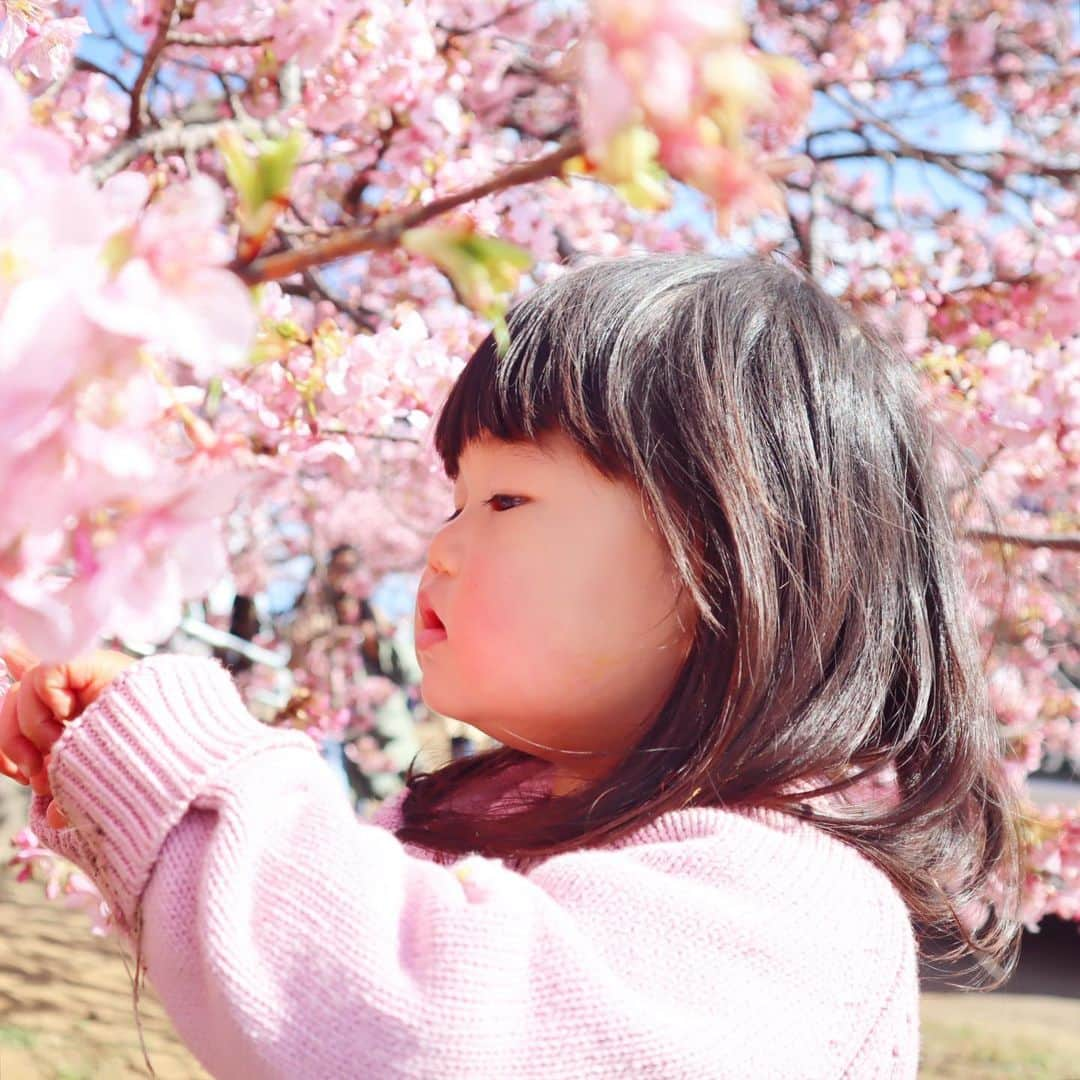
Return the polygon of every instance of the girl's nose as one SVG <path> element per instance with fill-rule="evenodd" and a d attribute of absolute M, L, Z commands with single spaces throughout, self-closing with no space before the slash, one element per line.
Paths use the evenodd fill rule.
<path fill-rule="evenodd" d="M 434 536 L 429 544 L 427 556 L 427 566 L 433 573 L 448 574 L 455 574 L 460 563 L 460 539 L 455 521 L 443 525 Z"/>

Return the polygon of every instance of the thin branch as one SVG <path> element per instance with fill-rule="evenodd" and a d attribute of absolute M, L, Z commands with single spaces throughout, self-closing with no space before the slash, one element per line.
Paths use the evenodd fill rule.
<path fill-rule="evenodd" d="M 1008 185 L 994 175 L 991 166 L 996 162 L 1020 161 L 1026 172 L 1066 183 L 1080 175 L 1080 167 L 1063 163 L 1037 161 L 1019 154 L 994 151 L 961 152 L 936 150 L 917 146 L 908 139 L 894 126 L 882 117 L 852 101 L 845 100 L 826 89 L 827 97 L 861 122 L 870 124 L 895 141 L 896 147 L 892 152 L 914 159 L 937 165 L 963 183 L 970 183 L 961 173 L 974 173 L 986 179 L 991 185 L 1009 190 Z M 846 156 L 864 156 L 857 154 L 849 154 Z"/>
<path fill-rule="evenodd" d="M 143 97 L 145 89 L 153 74 L 159 58 L 168 43 L 168 37 L 173 23 L 176 18 L 178 0 L 163 0 L 157 32 L 144 57 L 132 90 L 127 134 L 129 138 L 137 137 L 142 130 L 144 102 Z"/>
<path fill-rule="evenodd" d="M 231 119 L 209 123 L 172 126 L 147 132 L 134 139 L 122 143 L 90 167 L 91 176 L 98 185 L 125 168 L 134 161 L 145 154 L 158 155 L 172 152 L 190 153 L 213 145 L 222 129 L 235 122 Z"/>
<path fill-rule="evenodd" d="M 76 70 L 96 73 L 104 76 L 110 80 L 126 94 L 130 94 L 132 92 L 124 83 L 115 72 L 110 71 L 94 62 L 83 57 L 76 57 L 73 65 Z"/>
<path fill-rule="evenodd" d="M 871 125 L 893 140 L 896 147 L 880 148 L 877 155 L 888 161 L 890 155 L 902 157 L 921 162 L 925 165 L 934 165 L 953 177 L 954 181 L 984 199 L 989 199 L 989 191 L 1011 191 L 1009 184 L 995 175 L 989 166 L 994 160 L 1003 161 L 1005 156 L 998 154 L 968 154 L 937 151 L 915 145 L 894 126 L 876 114 L 853 101 L 841 98 L 832 87 L 823 91 L 828 98 L 858 121 Z M 1029 171 L 1042 175 L 1067 175 L 1069 169 L 1043 165 L 1024 159 Z M 1008 212 L 1007 208 L 1001 207 L 1015 222 L 1033 236 L 1037 231 L 1032 224 Z M 971 175 L 980 177 L 987 186 L 982 188 L 972 180 Z M 979 165 L 972 163 L 973 156 L 990 159 Z M 844 156 L 865 156 L 860 154 Z"/>
<path fill-rule="evenodd" d="M 966 530 L 962 535 L 966 538 L 982 543 L 1008 544 L 1019 547 L 1034 548 L 1046 548 L 1055 550 L 1080 551 L 1080 533 L 1067 533 L 1042 535 L 997 531 L 992 529 L 976 528 Z"/>
<path fill-rule="evenodd" d="M 245 38 L 237 36 L 216 36 L 203 34 L 179 32 L 170 32 L 167 36 L 166 45 L 177 45 L 204 48 L 230 48 L 259 47 L 270 43 L 273 39 L 273 35 L 265 35 L 255 38 Z"/>
<path fill-rule="evenodd" d="M 448 37 L 456 37 L 465 36 L 495 26 L 504 19 L 513 17 L 532 7 L 537 0 L 523 0 L 523 2 L 497 13 L 487 20 L 469 27 L 452 27 L 437 22 L 436 27 L 446 33 Z"/>
<path fill-rule="evenodd" d="M 794 211 L 789 200 L 785 200 L 790 230 L 798 248 L 799 257 L 805 269 L 810 266 L 810 246 L 805 223 L 799 220 Z"/>
<path fill-rule="evenodd" d="M 936 67 L 945 68 L 940 64 L 925 68 L 913 68 L 895 72 L 884 72 L 871 77 L 831 77 L 817 80 L 814 88 L 820 90 L 835 86 L 846 88 L 854 84 L 908 83 L 921 90 L 951 88 L 970 81 L 988 79 L 1001 83 L 1016 79 L 1023 79 L 1029 81 L 1033 78 L 1060 76 L 1063 80 L 1066 76 L 1064 71 L 1050 67 L 1031 66 L 1009 71 L 987 69 L 961 76 L 948 75 L 940 80 L 928 81 L 925 76 Z"/>
<path fill-rule="evenodd" d="M 292 239 L 308 239 L 314 237 L 322 239 L 332 235 L 335 230 L 331 227 L 314 226 L 306 224 L 298 224 L 283 221 L 276 224 L 276 229 L 282 236 Z"/>
<path fill-rule="evenodd" d="M 986 178 L 993 185 L 1000 186 L 988 170 L 989 162 L 975 164 L 971 155 L 925 149 L 905 142 L 897 148 L 871 147 L 859 150 L 837 151 L 817 156 L 813 159 L 820 163 L 865 158 L 880 158 L 887 154 L 905 156 L 931 164 L 935 164 L 955 174 L 954 166 L 965 172 L 975 173 Z M 1022 160 L 1026 171 L 1038 176 L 1051 178 L 1064 183 L 1073 180 L 1080 172 L 1077 167 L 1037 162 L 1011 154 L 1011 160 Z M 880 121 L 883 126 L 888 122 Z"/>
<path fill-rule="evenodd" d="M 556 242 L 556 247 L 560 262 L 564 265 L 570 265 L 580 252 L 575 248 L 566 234 L 560 226 L 555 226 L 554 231 Z"/>
<path fill-rule="evenodd" d="M 266 256 L 248 265 L 233 264 L 232 269 L 249 284 L 279 279 L 365 251 L 387 250 L 396 246 L 404 232 L 458 207 L 499 191 L 558 175 L 564 162 L 584 152 L 580 137 L 575 136 L 562 144 L 557 150 L 532 161 L 516 165 L 478 185 L 402 212 L 390 213 L 370 227 L 345 230 L 323 241 L 289 251 Z"/>
<path fill-rule="evenodd" d="M 377 327 L 374 312 L 369 319 L 360 314 L 368 309 L 361 307 L 351 307 L 327 287 L 321 278 L 317 277 L 315 271 L 304 271 L 300 276 L 300 283 L 287 282 L 280 285 L 283 293 L 313 302 L 321 298 L 332 303 L 339 312 L 350 320 L 358 329 L 373 333 Z"/>
<path fill-rule="evenodd" d="M 980 484 L 1000 455 L 1005 449 L 1005 442 L 999 442 L 995 448 L 988 454 L 980 464 L 977 473 L 972 479 L 963 505 L 959 513 L 959 520 L 965 520 L 977 495 Z"/>
<path fill-rule="evenodd" d="M 338 295 L 326 281 L 320 270 L 311 268 L 302 272 L 301 278 L 304 284 L 310 291 L 328 301 L 351 320 L 359 328 L 374 333 L 378 323 L 378 317 L 375 311 L 361 304 L 352 304 L 346 299 Z M 302 224 L 314 231 L 314 226 L 291 200 L 288 208 Z M 286 248 L 293 249 L 299 245 L 285 233 L 281 237 Z M 282 233 L 281 224 L 277 230 Z"/>
<path fill-rule="evenodd" d="M 374 332 L 377 326 L 376 313 L 362 305 L 353 305 L 333 292 L 317 269 L 312 268 L 303 272 L 302 278 L 311 290 L 332 304 L 345 315 L 358 327 Z"/>
<path fill-rule="evenodd" d="M 809 197 L 809 206 L 806 224 L 807 269 L 812 279 L 820 283 L 824 282 L 826 274 L 826 265 L 824 247 L 821 241 L 821 223 L 826 215 L 825 197 L 821 179 L 816 170 L 810 182 Z"/>
<path fill-rule="evenodd" d="M 396 110 L 391 110 L 391 122 L 389 127 L 380 132 L 375 157 L 366 167 L 358 171 L 355 177 L 343 195 L 342 202 L 343 209 L 354 217 L 358 217 L 362 209 L 363 196 L 373 175 L 377 172 L 390 148 L 397 133 L 407 127 Z"/>
<path fill-rule="evenodd" d="M 321 427 L 323 433 L 342 436 L 352 439 L 367 439 L 375 441 L 399 442 L 405 442 L 419 445 L 422 441 L 420 437 L 387 433 L 372 433 L 351 431 L 340 425 L 335 426 L 333 421 Z"/>

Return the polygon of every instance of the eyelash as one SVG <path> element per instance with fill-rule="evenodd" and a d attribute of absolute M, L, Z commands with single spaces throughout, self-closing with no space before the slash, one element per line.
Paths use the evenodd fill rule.
<path fill-rule="evenodd" d="M 517 500 L 519 503 L 525 500 L 521 497 L 497 494 L 485 501 L 484 505 L 490 505 L 497 500 Z M 454 513 L 444 520 L 444 525 L 452 521 L 460 514 L 461 510 L 455 510 Z"/>

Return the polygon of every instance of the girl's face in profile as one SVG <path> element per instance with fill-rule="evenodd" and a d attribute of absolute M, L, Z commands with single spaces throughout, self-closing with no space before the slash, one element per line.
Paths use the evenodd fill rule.
<path fill-rule="evenodd" d="M 690 647 L 696 614 L 690 596 L 682 591 L 665 544 L 647 516 L 635 486 L 603 477 L 568 437 L 557 431 L 531 443 L 506 443 L 487 435 L 465 447 L 454 489 L 455 515 L 432 539 L 420 591 L 446 629 L 445 639 L 418 648 L 424 702 L 433 710 L 474 725 L 501 742 L 559 765 L 557 791 L 607 771 L 637 740 L 641 730 L 668 695 Z M 416 627 L 418 635 L 426 621 L 418 600 Z"/>

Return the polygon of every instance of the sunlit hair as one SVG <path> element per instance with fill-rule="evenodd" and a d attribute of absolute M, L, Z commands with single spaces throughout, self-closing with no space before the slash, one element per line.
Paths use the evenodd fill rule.
<path fill-rule="evenodd" d="M 767 259 L 727 260 L 697 255 L 657 255 L 594 263 L 538 288 L 509 313 L 509 348 L 489 337 L 469 360 L 441 411 L 434 438 L 449 475 L 455 478 L 463 449 L 481 434 L 517 441 L 561 429 L 605 475 L 636 484 L 700 613 L 691 652 L 666 703 L 634 750 L 606 778 L 572 794 L 533 798 L 508 814 L 459 796 L 500 790 L 531 758 L 502 746 L 420 776 L 411 770 L 398 837 L 444 855 L 477 852 L 515 862 L 609 843 L 670 811 L 690 806 L 773 809 L 808 819 L 861 851 L 889 876 L 907 903 L 924 943 L 948 940 L 983 959 L 983 969 L 1003 976 L 1015 962 L 1018 843 L 1014 797 L 1001 773 L 999 731 L 989 706 L 938 455 L 949 447 L 925 415 L 914 365 L 888 342 L 791 266 Z M 969 913 L 992 879 L 1004 898 L 973 930 Z"/>

